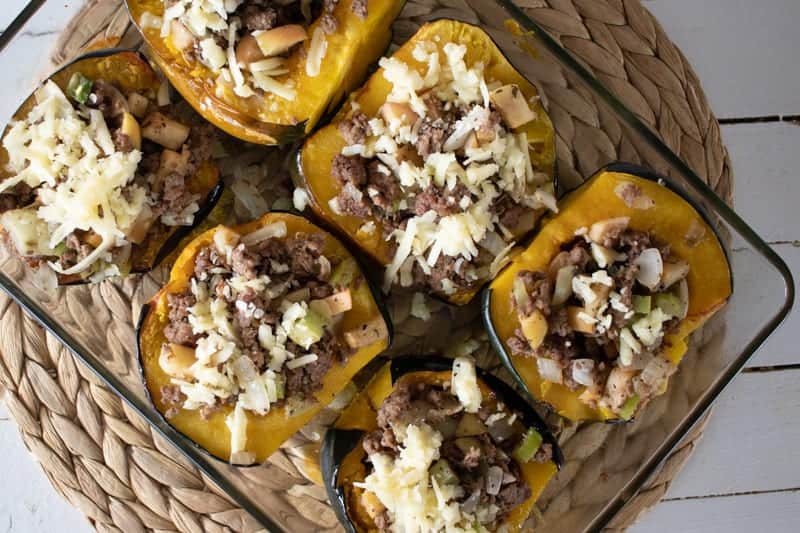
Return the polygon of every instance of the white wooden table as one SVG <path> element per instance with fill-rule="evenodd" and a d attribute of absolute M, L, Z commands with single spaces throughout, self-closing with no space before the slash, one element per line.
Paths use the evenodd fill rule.
<path fill-rule="evenodd" d="M 800 179 L 800 125 L 790 119 L 800 115 L 800 69 L 796 58 L 800 37 L 795 25 L 800 21 L 800 0 L 643 0 L 696 69 L 718 117 L 724 122 L 723 135 L 733 160 L 736 208 L 787 262 L 794 274 L 800 273 Z M 792 532 L 800 530 L 800 346 L 790 332 L 800 330 L 800 311 L 795 310 L 776 334 L 755 355 L 743 373 L 723 393 L 700 446 L 661 503 L 632 529 L 636 533 L 671 531 L 690 532 Z M 91 530 L 80 514 L 57 496 L 26 451 L 13 423 L 9 421 L 0 404 L 0 467 L 4 480 L 0 485 L 0 532 L 79 532 Z M 3 75 L 4 88 L 30 82 L 35 63 L 20 59 L 20 70 Z M 0 28 L 5 28 L 27 0 L 1 0 Z M 59 30 L 58 26 L 36 28 L 23 39 L 52 39 Z M 76 10 L 78 0 L 59 0 L 50 9 Z"/>

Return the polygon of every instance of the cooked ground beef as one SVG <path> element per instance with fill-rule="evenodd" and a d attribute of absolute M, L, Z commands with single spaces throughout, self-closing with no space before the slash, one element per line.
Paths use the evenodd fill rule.
<path fill-rule="evenodd" d="M 362 111 L 356 111 L 349 120 L 341 121 L 338 128 L 348 145 L 357 144 L 363 144 L 366 139 L 369 129 L 368 123 L 369 119 Z"/>
<path fill-rule="evenodd" d="M 319 260 L 322 255 L 322 250 L 324 243 L 324 236 L 318 233 L 309 235 L 299 234 L 288 242 L 288 248 L 291 261 L 290 269 L 293 274 L 300 277 L 318 277 L 321 273 L 321 264 Z"/>
<path fill-rule="evenodd" d="M 178 321 L 185 320 L 189 315 L 189 308 L 196 304 L 196 299 L 190 292 L 180 294 L 167 294 L 168 310 L 169 308 L 168 317 L 170 321 Z"/>
<path fill-rule="evenodd" d="M 504 193 L 492 206 L 492 211 L 498 215 L 500 223 L 508 229 L 515 229 L 519 223 L 521 217 L 530 210 L 526 207 L 517 203 L 508 195 Z"/>
<path fill-rule="evenodd" d="M 440 216 L 446 216 L 457 213 L 461 210 L 459 203 L 464 196 L 470 196 L 468 191 L 463 184 L 459 183 L 452 190 L 446 189 L 443 191 L 432 186 L 419 193 L 415 198 L 414 211 L 417 216 L 420 216 L 431 210 L 435 211 Z"/>
<path fill-rule="evenodd" d="M 0 214 L 6 211 L 23 207 L 32 203 L 36 197 L 36 192 L 23 182 L 18 184 L 7 192 L 0 194 Z"/>
<path fill-rule="evenodd" d="M 362 19 L 366 19 L 368 15 L 368 0 L 352 0 L 351 8 L 354 14 L 355 14 Z"/>
<path fill-rule="evenodd" d="M 415 147 L 420 156 L 425 160 L 431 153 L 440 152 L 453 126 L 442 119 L 431 120 L 425 119 L 420 127 Z"/>
<path fill-rule="evenodd" d="M 368 181 L 367 194 L 372 201 L 374 205 L 387 214 L 396 209 L 398 203 L 402 198 L 402 191 L 393 175 L 387 174 L 381 170 L 384 166 L 378 161 L 371 161 L 367 166 Z"/>
<path fill-rule="evenodd" d="M 113 131 L 112 135 L 112 139 L 116 150 L 124 153 L 131 152 L 134 148 L 133 142 L 129 136 L 118 129 Z"/>
<path fill-rule="evenodd" d="M 337 30 L 338 26 L 337 18 L 335 18 L 334 11 L 340 0 L 324 0 L 323 4 L 321 20 L 321 26 L 326 33 L 331 34 Z"/>
<path fill-rule="evenodd" d="M 531 315 L 535 309 L 540 311 L 545 315 L 550 315 L 550 305 L 553 288 L 553 282 L 544 272 L 520 271 L 516 276 L 522 280 L 529 297 L 522 309 L 517 310 L 525 316 Z M 516 306 L 516 301 L 511 303 Z"/>
<path fill-rule="evenodd" d="M 356 186 L 360 186 L 366 184 L 367 178 L 367 171 L 363 158 L 356 156 L 350 157 L 338 154 L 334 158 L 332 164 L 332 176 L 343 185 L 350 183 Z"/>
<path fill-rule="evenodd" d="M 464 267 L 457 269 L 456 266 L 459 262 L 459 259 L 441 254 L 437 260 L 436 264 L 426 273 L 418 263 L 415 263 L 412 269 L 412 274 L 414 282 L 413 287 L 421 289 L 427 287 L 431 287 L 437 290 L 443 290 L 443 280 L 448 279 L 456 289 L 463 289 L 471 287 L 475 282 L 466 278 Z"/>
<path fill-rule="evenodd" d="M 173 406 L 179 406 L 186 400 L 186 396 L 181 392 L 179 386 L 175 385 L 165 385 L 160 388 L 161 399 L 165 404 Z"/>
<path fill-rule="evenodd" d="M 286 391 L 287 397 L 298 398 L 307 398 L 322 387 L 322 381 L 330 368 L 336 363 L 340 363 L 346 359 L 350 351 L 337 338 L 326 332 L 325 336 L 318 342 L 311 346 L 311 353 L 316 354 L 318 358 L 315 362 L 293 369 L 284 368 L 284 374 L 286 381 Z"/>
<path fill-rule="evenodd" d="M 124 95 L 111 83 L 103 79 L 98 79 L 93 82 L 92 89 L 93 101 L 90 99 L 89 103 L 102 112 L 106 120 L 112 119 L 121 115 L 128 110 L 128 102 Z"/>
<path fill-rule="evenodd" d="M 231 264 L 233 272 L 249 280 L 255 279 L 258 274 L 258 266 L 261 259 L 254 251 L 250 250 L 243 244 L 239 244 L 233 251 L 231 255 Z"/>
<path fill-rule="evenodd" d="M 275 27 L 278 20 L 278 11 L 272 6 L 265 7 L 246 2 L 241 11 L 240 15 L 243 25 L 249 32 L 270 30 Z"/>

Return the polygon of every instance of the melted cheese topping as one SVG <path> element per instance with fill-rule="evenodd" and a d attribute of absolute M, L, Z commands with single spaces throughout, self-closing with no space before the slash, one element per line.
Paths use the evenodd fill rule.
<path fill-rule="evenodd" d="M 7 168 L 14 175 L 0 183 L 0 193 L 22 182 L 38 191 L 39 205 L 35 214 L 48 226 L 47 247 L 54 249 L 76 230 L 94 231 L 103 241 L 91 254 L 69 269 L 62 270 L 58 264 L 50 263 L 54 269 L 64 274 L 76 274 L 86 270 L 100 260 L 110 261 L 108 251 L 113 247 L 126 245 L 126 232 L 145 208 L 147 195 L 144 188 L 131 184 L 142 156 L 138 149 L 125 153 L 116 151 L 109 130 L 100 111 L 86 109 L 77 111 L 54 81 L 49 81 L 35 93 L 36 104 L 25 119 L 13 123 L 2 143 L 10 158 Z"/>
<path fill-rule="evenodd" d="M 246 99 L 255 95 L 257 89 L 287 100 L 294 100 L 297 95 L 290 82 L 279 81 L 277 78 L 287 73 L 282 57 L 267 58 L 272 61 L 269 68 L 264 68 L 261 61 L 247 65 L 239 63 L 236 56 L 236 45 L 241 40 L 242 22 L 238 17 L 232 16 L 244 0 L 178 0 L 167 7 L 168 2 L 165 0 L 165 9 L 161 24 L 161 37 L 168 37 L 176 31 L 173 20 L 184 27 L 177 30 L 183 32 L 185 28 L 198 43 L 201 62 L 211 70 L 216 76 L 218 96 L 223 94 L 226 87 L 230 87 L 235 95 Z M 306 69 L 309 76 L 314 77 L 318 75 L 320 66 L 327 50 L 327 41 L 321 28 L 316 28 L 308 54 Z M 227 40 L 227 48 L 223 48 L 214 40 L 214 34 L 224 34 Z"/>
<path fill-rule="evenodd" d="M 385 271 L 384 286 L 386 290 L 397 280 L 404 286 L 412 284 L 410 272 L 415 261 L 425 270 L 435 265 L 441 255 L 464 260 L 465 278 L 471 282 L 489 276 L 490 266 L 478 267 L 470 263 L 478 256 L 480 248 L 489 249 L 495 257 L 507 254 L 513 244 L 511 238 L 505 238 L 499 247 L 489 246 L 499 236 L 498 231 L 508 233 L 491 209 L 493 204 L 503 193 L 532 210 L 544 208 L 557 211 L 553 187 L 545 175 L 534 170 L 531 164 L 527 136 L 523 133 L 517 134 L 497 126 L 494 140 L 476 147 L 466 147 L 464 163 L 458 161 L 454 152 L 463 145 L 468 136 L 490 119 L 489 86 L 486 82 L 482 63 L 465 64 L 466 46 L 447 42 L 442 58 L 434 43 L 422 42 L 413 50 L 413 58 L 427 65 L 424 75 L 396 58 L 383 58 L 380 62 L 384 77 L 393 85 L 386 102 L 405 103 L 422 119 L 429 113 L 421 94 L 430 90 L 450 108 L 457 106 L 467 108 L 467 112 L 455 125 L 441 152 L 430 153 L 420 167 L 399 159 L 398 145 L 414 144 L 418 138 L 421 119 L 412 125 L 375 118 L 369 122 L 370 136 L 365 144 L 346 146 L 341 153 L 379 159 L 387 173 L 394 173 L 403 189 L 416 188 L 423 190 L 434 185 L 444 193 L 460 184 L 479 200 L 472 202 L 466 196 L 458 202 L 462 212 L 440 217 L 433 211 L 410 218 L 405 229 L 396 229 L 391 236 L 398 244 L 395 255 Z M 445 294 L 456 291 L 454 283 L 446 279 L 442 283 Z M 496 270 L 506 261 L 501 256 L 490 268 Z"/>

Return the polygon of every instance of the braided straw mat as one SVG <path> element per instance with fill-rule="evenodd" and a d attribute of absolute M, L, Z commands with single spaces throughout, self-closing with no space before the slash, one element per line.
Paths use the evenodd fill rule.
<path fill-rule="evenodd" d="M 5 388 L 5 401 L 29 450 L 38 461 L 56 490 L 84 513 L 97 530 L 133 532 L 152 530 L 206 531 L 256 531 L 261 526 L 206 481 L 175 448 L 98 381 L 94 374 L 2 293 L 0 297 L 0 387 Z M 731 201 L 730 162 L 720 139 L 720 130 L 691 67 L 638 0 L 517 0 L 518 4 L 581 60 L 622 102 L 658 131 L 667 144 L 724 198 Z M 609 497 L 602 481 L 628 478 L 645 451 L 665 436 L 657 426 L 668 404 L 685 404 L 699 395 L 688 378 L 697 357 L 686 357 L 667 394 L 650 404 L 637 423 L 620 426 L 603 424 L 571 425 L 555 419 L 568 462 L 541 498 L 536 518 L 556 530 L 570 531 L 570 516 L 579 517 L 583 506 L 602 503 Z M 339 528 L 322 489 L 308 480 L 319 478 L 315 457 L 321 428 L 336 415 L 329 409 L 285 445 L 264 467 L 242 469 L 250 485 L 266 495 L 261 504 L 292 531 L 325 531 Z M 615 121 L 583 91 L 571 89 L 563 78 L 547 80 L 547 104 L 558 134 L 560 179 L 589 174 L 603 163 L 617 158 L 635 162 L 642 159 Z M 136 375 L 131 349 L 134 320 L 142 304 L 156 289 L 164 271 L 140 278 L 62 290 L 59 303 L 77 323 L 93 321 L 92 330 L 106 333 L 115 371 Z M 427 323 L 410 316 L 410 295 L 394 295 L 390 305 L 397 331 L 393 353 L 409 353 L 469 347 L 482 365 L 498 366 L 476 324 L 477 306 L 457 310 L 430 300 L 435 317 Z M 58 64 L 100 39 L 126 46 L 140 44 L 119 0 L 92 0 L 64 32 L 52 62 Z M 608 529 L 623 530 L 663 497 L 670 483 L 691 454 L 705 426 L 701 423 L 687 436 L 647 485 L 617 514 Z M 269 168 L 270 179 L 247 191 L 262 195 L 264 203 L 235 201 L 234 216 L 251 219 L 260 209 L 285 204 L 290 189 L 281 169 L 282 155 L 273 148 L 242 157 Z M 471 11 L 464 0 L 409 0 L 394 28 L 396 41 L 406 40 L 423 20 L 458 15 L 480 24 L 482 16 Z M 708 327 L 692 341 L 696 351 L 714 340 L 718 328 Z M 474 330 L 477 342 L 465 343 Z"/>

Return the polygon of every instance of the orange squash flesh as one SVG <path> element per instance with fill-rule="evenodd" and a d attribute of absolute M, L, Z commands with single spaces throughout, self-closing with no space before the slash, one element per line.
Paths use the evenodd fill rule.
<path fill-rule="evenodd" d="M 310 420 L 347 385 L 355 374 L 377 355 L 388 347 L 391 339 L 385 338 L 358 350 L 343 365 L 335 364 L 324 377 L 322 388 L 314 394 L 315 402 L 300 412 L 290 412 L 285 405 L 271 410 L 267 415 L 261 416 L 247 411 L 247 450 L 254 453 L 258 463 L 263 462 L 286 440 Z M 138 333 L 140 357 L 144 379 L 150 396 L 159 412 L 164 413 L 170 407 L 161 400 L 160 386 L 170 384 L 170 379 L 159 364 L 159 355 L 165 339 L 164 329 L 168 322 L 167 294 L 183 292 L 187 289 L 194 271 L 194 259 L 202 248 L 212 243 L 216 228 L 197 236 L 179 255 L 172 269 L 169 281 L 154 297 L 143 312 Z M 232 406 L 225 406 L 212 414 L 208 420 L 203 420 L 198 411 L 180 409 L 177 415 L 169 419 L 169 423 L 215 457 L 225 460 L 230 459 L 230 435 L 224 420 L 232 410 Z M 380 316 L 388 323 L 362 274 L 354 279 L 350 287 L 354 307 L 343 315 L 342 330 L 352 329 Z M 258 220 L 232 229 L 243 236 L 261 227 L 279 221 L 287 224 L 287 238 L 301 232 L 308 234 L 323 231 L 300 216 L 283 213 L 268 213 Z M 334 263 L 352 257 L 342 244 L 329 234 L 325 234 L 324 254 Z"/>
<path fill-rule="evenodd" d="M 337 430 L 356 430 L 368 432 L 377 428 L 376 418 L 378 409 L 385 399 L 400 382 L 409 381 L 436 384 L 442 384 L 451 381 L 451 371 L 417 371 L 405 374 L 392 383 L 391 362 L 382 368 L 373 378 L 369 384 L 340 416 L 335 426 Z M 376 533 L 377 529 L 360 504 L 360 496 L 363 490 L 352 486 L 356 482 L 362 482 L 368 475 L 364 463 L 366 455 L 360 440 L 339 465 L 336 483 L 343 492 L 348 515 L 358 533 Z M 532 461 L 519 465 L 528 485 L 531 489 L 531 496 L 511 512 L 503 523 L 509 532 L 522 531 L 522 526 L 528 517 L 541 493 L 558 468 L 554 462 L 550 462 L 541 464 Z M 479 378 L 479 383 L 485 402 L 495 401 L 491 396 L 491 389 Z"/>
<path fill-rule="evenodd" d="M 77 72 L 92 80 L 101 78 L 129 91 L 139 93 L 154 101 L 162 81 L 140 53 L 129 51 L 118 51 L 110 50 L 90 53 L 67 65 L 49 78 L 65 92 L 71 77 Z M 192 227 L 172 227 L 156 224 L 151 230 L 146 241 L 141 245 L 134 245 L 131 258 L 131 271 L 139 273 L 148 271 L 161 261 L 164 257 Z M 207 161 L 202 164 L 193 177 L 187 184 L 189 191 L 203 199 L 200 210 L 195 217 L 195 225 L 202 221 L 205 215 L 213 206 L 221 193 L 219 169 L 213 162 Z M 22 120 L 36 105 L 35 96 L 31 95 L 14 114 L 13 120 Z M 0 144 L 0 182 L 11 175 L 6 167 L 9 160 L 8 152 Z M 79 274 L 70 276 L 59 275 L 59 284 L 80 283 L 83 278 Z M 9 130 L 7 126 L 3 135 Z"/>
<path fill-rule="evenodd" d="M 289 55 L 286 66 L 290 73 L 277 79 L 283 82 L 291 79 L 297 94 L 294 100 L 285 100 L 271 93 L 245 99 L 237 96 L 229 88 L 218 96 L 213 72 L 198 61 L 188 57 L 172 45 L 170 38 L 161 38 L 159 28 L 143 28 L 141 23 L 144 13 L 162 16 L 164 12 L 163 0 L 127 0 L 127 5 L 133 20 L 139 27 L 153 53 L 153 58 L 179 92 L 204 118 L 232 136 L 252 143 L 269 145 L 290 143 L 310 132 L 321 118 L 338 104 L 344 96 L 362 81 L 369 67 L 386 49 L 391 39 L 391 24 L 402 8 L 404 1 L 392 0 L 369 1 L 368 16 L 363 20 L 351 10 L 351 0 L 342 0 L 335 9 L 334 14 L 339 27 L 333 34 L 326 34 L 327 50 L 317 76 L 311 77 L 306 72 L 306 58 L 309 51 L 311 36 L 320 23 L 317 19 L 306 29 L 309 38 Z"/>
<path fill-rule="evenodd" d="M 508 341 L 520 325 L 516 313 L 512 308 L 510 295 L 514 278 L 520 270 L 546 270 L 551 260 L 560 250 L 561 245 L 574 239 L 575 231 L 598 221 L 615 217 L 630 217 L 629 228 L 650 233 L 656 240 L 669 244 L 672 253 L 690 265 L 688 277 L 689 307 L 687 316 L 675 331 L 665 337 L 665 357 L 677 365 L 687 350 L 687 337 L 724 305 L 732 291 L 730 269 L 723 249 L 713 230 L 693 207 L 676 193 L 654 181 L 628 173 L 602 170 L 561 202 L 559 213 L 546 221 L 532 243 L 489 286 L 485 295 L 484 317 L 492 342 L 511 372 L 517 375 L 521 385 L 536 399 L 552 406 L 558 414 L 572 420 L 610 420 L 618 417 L 609 410 L 592 408 L 577 399 L 585 388 L 572 392 L 565 386 L 544 381 L 539 376 L 535 359 L 511 355 Z M 629 207 L 614 191 L 623 183 L 633 183 L 654 202 L 654 207 L 645 210 Z"/>
<path fill-rule="evenodd" d="M 350 96 L 349 100 L 330 123 L 308 138 L 298 154 L 293 177 L 297 186 L 305 188 L 309 197 L 309 204 L 315 213 L 346 236 L 381 265 L 388 265 L 394 257 L 391 248 L 383 236 L 383 225 L 374 217 L 361 218 L 345 214 L 335 214 L 328 203 L 341 192 L 342 186 L 331 178 L 332 160 L 347 145 L 337 126 L 350 117 L 353 104 L 369 117 L 377 116 L 393 86 L 383 75 L 383 69 L 379 68 L 369 79 L 364 86 Z M 419 42 L 433 42 L 439 49 L 440 56 L 444 57 L 443 46 L 449 42 L 465 45 L 467 49 L 465 61 L 468 66 L 480 60 L 484 63 L 486 82 L 497 81 L 503 84 L 516 84 L 529 101 L 534 101 L 538 94 L 536 87 L 515 70 L 488 35 L 478 27 L 450 20 L 440 20 L 423 25 L 416 34 L 393 54 L 393 58 L 399 59 L 424 76 L 428 66 L 413 59 L 413 51 Z M 530 157 L 534 167 L 553 177 L 555 169 L 555 150 L 553 126 L 538 100 L 532 107 L 538 118 L 514 130 L 518 133 L 525 132 L 531 145 Z M 470 301 L 481 288 L 475 288 L 447 297 L 453 304 L 464 304 Z M 375 222 L 376 231 L 366 234 L 357 230 L 367 221 Z M 523 235 L 514 235 L 516 240 Z"/>

